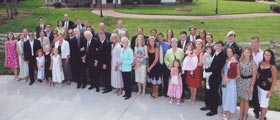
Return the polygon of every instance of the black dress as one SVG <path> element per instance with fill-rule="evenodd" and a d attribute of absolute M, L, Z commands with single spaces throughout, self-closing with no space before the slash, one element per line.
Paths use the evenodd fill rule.
<path fill-rule="evenodd" d="M 159 63 L 157 63 L 151 70 L 149 74 L 148 72 L 149 79 L 148 81 L 154 85 L 158 85 L 161 84 L 161 78 L 160 80 L 161 71 Z M 149 60 L 149 65 L 150 67 L 153 63 L 155 58 L 155 52 L 152 53 L 148 52 Z"/>
<path fill-rule="evenodd" d="M 47 54 L 46 53 L 44 54 L 45 60 L 45 78 L 49 79 L 47 78 L 52 77 L 52 73 L 50 69 L 48 68 L 50 68 L 51 60 L 51 53 Z"/>
<path fill-rule="evenodd" d="M 262 89 L 267 91 L 270 90 L 272 83 L 272 82 L 268 80 L 268 79 L 272 77 L 271 66 L 270 68 L 262 69 L 261 69 L 259 65 L 258 71 L 259 75 L 257 79 L 257 85 Z"/>

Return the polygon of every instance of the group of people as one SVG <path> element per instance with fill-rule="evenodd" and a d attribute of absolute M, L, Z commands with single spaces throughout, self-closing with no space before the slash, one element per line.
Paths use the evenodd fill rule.
<path fill-rule="evenodd" d="M 162 33 L 158 33 L 157 29 L 151 29 L 149 37 L 145 35 L 142 27 L 137 28 L 137 34 L 129 41 L 129 34 L 127 29 L 123 27 L 123 22 L 118 20 L 116 29 L 111 33 L 105 30 L 105 23 L 99 23 L 97 32 L 86 19 L 82 23 L 79 17 L 76 18 L 76 23 L 70 21 L 68 15 L 64 13 L 64 20 L 58 20 L 57 26 L 53 31 L 51 24 L 45 24 L 43 16 L 39 18 L 39 24 L 36 28 L 36 37 L 32 31 L 28 32 L 26 28 L 23 29 L 21 34 L 16 38 L 11 31 L 7 35 L 7 40 L 5 43 L 5 66 L 12 69 L 16 80 L 26 80 L 31 79 L 29 85 L 32 85 L 36 78 L 39 82 L 46 83 L 52 86 L 60 87 L 63 81 L 69 85 L 72 81 L 77 82 L 77 89 L 90 85 L 89 90 L 96 88 L 96 92 L 100 92 L 100 87 L 104 86 L 103 93 L 111 92 L 114 87 L 118 96 L 123 94 L 125 100 L 131 98 L 133 81 L 137 82 L 139 96 L 145 96 L 147 83 L 152 86 L 151 98 L 157 98 L 160 94 L 169 97 L 169 104 L 175 103 L 179 105 L 184 101 L 187 89 L 189 87 L 190 97 L 189 101 L 194 104 L 196 100 L 197 89 L 201 87 L 204 80 L 205 107 L 200 110 L 211 110 L 205 115 L 210 116 L 216 115 L 221 96 L 224 120 L 230 119 L 230 115 L 236 111 L 237 102 L 237 98 L 240 97 L 240 120 L 246 120 L 249 106 L 249 101 L 253 101 L 255 117 L 264 120 L 267 111 L 269 100 L 276 83 L 277 77 L 277 72 L 274 53 L 269 49 L 262 51 L 259 47 L 259 37 L 255 36 L 251 38 L 251 47 L 247 47 L 241 48 L 235 40 L 236 35 L 234 31 L 230 31 L 226 36 L 227 40 L 214 42 L 212 35 L 202 28 L 197 36 L 197 30 L 195 26 L 189 27 L 189 34 L 185 31 L 180 32 L 180 40 L 174 39 L 174 34 L 172 29 L 167 29 L 166 36 Z M 17 70 L 19 67 L 19 76 Z"/>

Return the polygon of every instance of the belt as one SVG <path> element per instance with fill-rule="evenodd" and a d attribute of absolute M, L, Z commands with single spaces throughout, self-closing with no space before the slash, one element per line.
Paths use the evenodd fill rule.
<path fill-rule="evenodd" d="M 241 75 L 242 80 L 243 79 L 247 79 L 252 78 L 252 75 L 246 76 Z"/>

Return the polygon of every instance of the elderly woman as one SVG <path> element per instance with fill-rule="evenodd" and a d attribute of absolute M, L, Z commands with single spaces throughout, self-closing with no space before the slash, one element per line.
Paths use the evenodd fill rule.
<path fill-rule="evenodd" d="M 121 43 L 123 47 L 122 49 L 121 47 L 120 58 L 118 62 L 118 67 L 119 67 L 122 74 L 124 84 L 124 88 L 125 94 L 123 97 L 125 97 L 125 100 L 129 99 L 131 96 L 132 91 L 132 87 L 131 74 L 132 68 L 131 64 L 133 63 L 133 50 L 128 46 L 129 42 L 128 38 L 127 37 L 123 37 L 121 40 Z"/>
<path fill-rule="evenodd" d="M 171 48 L 168 50 L 167 51 L 164 57 L 164 62 L 166 66 L 167 66 L 169 70 L 172 68 L 173 62 L 175 59 L 179 59 L 180 63 L 182 64 L 183 59 L 184 57 L 184 53 L 183 49 L 177 47 L 178 43 L 176 38 L 172 38 L 171 41 Z M 170 74 L 170 71 L 169 72 Z"/>
<path fill-rule="evenodd" d="M 55 42 L 55 48 L 57 48 L 62 60 L 62 64 L 63 68 L 64 76 L 65 79 L 63 80 L 67 81 L 67 84 L 70 85 L 71 83 L 70 79 L 71 80 L 72 79 L 71 70 L 69 62 L 70 54 L 70 49 L 68 41 L 67 41 L 63 39 L 63 35 L 62 34 L 58 34 L 58 41 Z"/>
<path fill-rule="evenodd" d="M 113 33 L 110 38 L 111 42 L 112 42 L 111 49 L 111 57 L 112 55 L 111 62 L 111 83 L 112 87 L 116 88 L 116 93 L 119 95 L 121 95 L 123 91 L 123 81 L 122 77 L 121 72 L 118 67 L 118 61 L 120 58 L 121 44 L 120 46 L 118 35 L 114 33 Z"/>

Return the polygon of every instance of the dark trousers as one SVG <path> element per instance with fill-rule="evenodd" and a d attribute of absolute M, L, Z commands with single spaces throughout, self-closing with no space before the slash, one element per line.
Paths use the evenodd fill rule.
<path fill-rule="evenodd" d="M 122 74 L 124 85 L 125 96 L 127 97 L 131 97 L 132 89 L 132 83 L 131 76 L 131 72 L 122 72 Z"/>
<path fill-rule="evenodd" d="M 159 88 L 159 93 L 161 94 L 162 89 L 163 91 L 163 95 L 166 96 L 167 96 L 168 87 L 169 79 L 170 71 L 165 64 L 161 64 L 161 68 L 162 72 L 161 71 L 162 75 L 161 73 L 162 79 L 162 81 L 163 85 L 160 85 Z"/>
<path fill-rule="evenodd" d="M 73 79 L 72 80 L 77 82 L 77 86 L 82 86 L 80 85 L 86 86 L 87 84 L 87 68 L 85 63 L 79 63 L 81 64 L 71 65 L 72 67 L 71 66 L 72 77 Z"/>
<path fill-rule="evenodd" d="M 187 89 L 186 80 L 186 71 L 185 73 L 181 75 L 182 79 L 182 86 L 183 88 L 182 95 L 181 99 L 183 100 L 185 97 L 185 93 L 183 92 Z"/>
<path fill-rule="evenodd" d="M 66 63 L 66 59 L 62 59 L 62 64 L 64 76 L 64 80 L 68 80 L 67 81 L 72 79 L 72 77 L 71 68 L 69 63 Z"/>
<path fill-rule="evenodd" d="M 254 108 L 253 112 L 256 114 L 259 114 L 260 110 L 260 106 L 258 96 L 257 84 L 254 85 L 253 93 L 253 97 L 251 101 L 250 102 L 251 106 L 252 104 Z"/>
<path fill-rule="evenodd" d="M 206 107 L 210 109 L 212 113 L 213 112 L 217 113 L 217 110 L 219 103 L 220 98 L 219 93 L 219 87 L 221 82 L 221 78 L 219 79 L 211 79 L 210 77 L 209 84 L 211 88 L 212 89 L 206 89 L 206 86 L 205 89 L 205 101 Z"/>
<path fill-rule="evenodd" d="M 98 67 L 94 66 L 94 63 L 90 63 L 86 64 L 87 66 L 87 72 L 89 77 L 90 83 L 92 87 L 95 86 L 98 90 L 99 88 L 99 80 L 98 80 L 100 72 L 99 74 L 98 69 Z"/>
<path fill-rule="evenodd" d="M 112 90 L 110 76 L 111 76 L 110 71 L 108 68 L 108 66 L 106 70 L 104 70 L 101 68 L 102 69 L 101 72 L 100 80 L 104 82 L 104 86 L 106 90 Z"/>
<path fill-rule="evenodd" d="M 36 64 L 36 60 L 35 56 L 32 56 L 30 60 L 28 61 L 29 75 L 30 79 L 30 83 L 36 82 L 35 81 L 35 77 L 34 79 L 35 75 Z"/>

